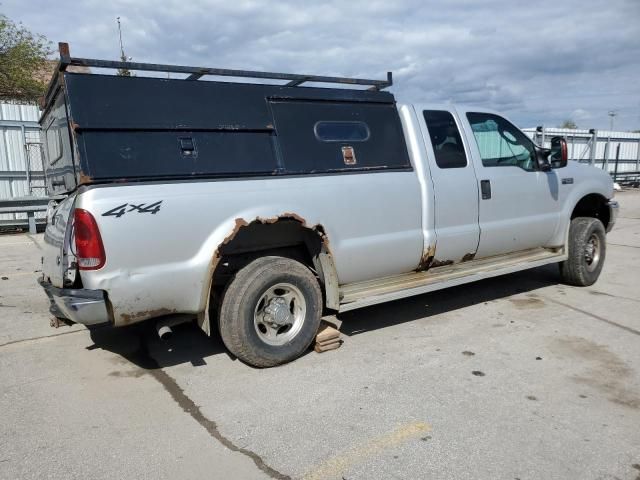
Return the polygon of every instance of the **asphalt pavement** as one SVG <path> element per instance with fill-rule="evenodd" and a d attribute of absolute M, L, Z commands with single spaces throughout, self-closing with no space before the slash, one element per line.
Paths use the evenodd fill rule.
<path fill-rule="evenodd" d="M 311 352 L 291 364 L 267 370 L 254 369 L 230 357 L 218 339 L 209 339 L 193 324 L 176 327 L 172 339 L 160 342 L 150 324 L 126 329 L 88 331 L 82 326 L 50 328 L 47 299 L 35 280 L 39 276 L 42 235 L 0 235 L 0 479 L 252 479 L 275 478 L 332 479 L 640 479 L 640 191 L 617 193 L 622 208 L 617 226 L 608 237 L 607 260 L 600 280 L 593 287 L 579 288 L 560 285 L 556 266 L 549 266 L 351 312 L 341 315 L 344 344 L 337 350 L 320 354 Z"/>

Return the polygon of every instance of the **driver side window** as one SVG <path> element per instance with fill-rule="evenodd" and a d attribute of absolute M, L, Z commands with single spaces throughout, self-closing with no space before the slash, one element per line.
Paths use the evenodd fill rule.
<path fill-rule="evenodd" d="M 493 114 L 468 112 L 467 117 L 471 125 L 484 167 L 516 166 L 528 171 L 535 171 L 535 153 L 533 145 L 529 138 L 504 118 Z"/>

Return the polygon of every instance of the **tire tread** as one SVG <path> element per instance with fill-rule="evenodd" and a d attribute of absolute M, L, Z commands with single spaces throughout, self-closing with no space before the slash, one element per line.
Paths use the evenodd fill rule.
<path fill-rule="evenodd" d="M 606 239 L 604 226 L 599 219 L 591 217 L 576 217 L 571 221 L 569 229 L 568 250 L 568 259 L 560 264 L 560 269 L 562 280 L 569 285 L 580 286 L 588 286 L 594 284 L 600 273 L 605 260 L 606 244 Z M 601 234 L 601 247 L 599 264 L 595 271 L 591 272 L 587 270 L 583 255 L 586 244 L 592 232 L 599 231 Z"/>

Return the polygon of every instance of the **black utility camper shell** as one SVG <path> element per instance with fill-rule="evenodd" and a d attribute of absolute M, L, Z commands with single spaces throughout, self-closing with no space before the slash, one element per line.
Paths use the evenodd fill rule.
<path fill-rule="evenodd" d="M 386 80 L 374 80 L 215 69 L 71 58 L 66 44 L 60 44 L 61 60 L 44 102 L 44 111 L 40 121 L 45 136 L 46 170 L 49 191 L 55 194 L 69 192 L 81 185 L 110 182 L 304 174 L 334 174 L 366 170 L 411 169 L 393 94 L 380 90 L 392 84 L 390 72 Z M 189 74 L 185 79 L 106 75 L 68 71 L 68 66 L 76 66 Z M 281 85 L 198 80 L 207 75 L 283 80 L 289 82 Z M 322 88 L 299 86 L 306 82 L 367 86 L 369 89 L 345 88 Z"/>

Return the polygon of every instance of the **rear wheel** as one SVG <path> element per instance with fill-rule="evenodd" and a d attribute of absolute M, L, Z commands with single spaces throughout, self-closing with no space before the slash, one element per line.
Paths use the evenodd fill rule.
<path fill-rule="evenodd" d="M 606 251 L 606 243 L 605 228 L 600 220 L 590 217 L 577 217 L 572 220 L 570 225 L 568 245 L 568 259 L 560 264 L 560 270 L 563 281 L 571 285 L 580 286 L 590 286 L 598 279 L 604 263 Z"/>
<path fill-rule="evenodd" d="M 270 367 L 290 361 L 300 356 L 311 344 L 319 327 L 322 308 L 322 295 L 316 278 L 308 268 L 299 262 L 284 257 L 268 256 L 255 260 L 237 272 L 226 288 L 221 303 L 219 319 L 220 334 L 227 348 L 242 361 L 257 367 Z"/>

